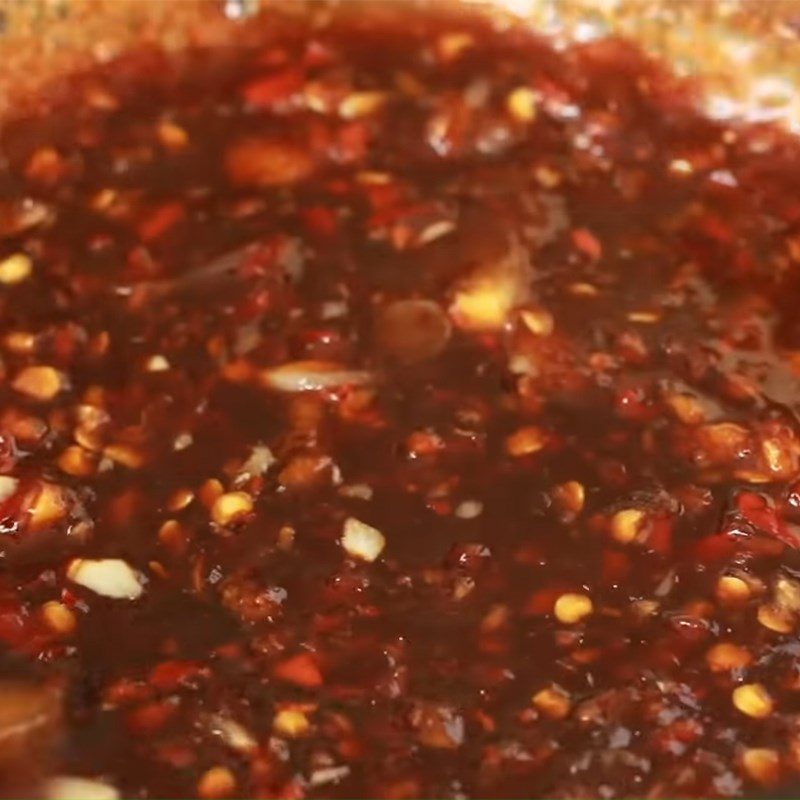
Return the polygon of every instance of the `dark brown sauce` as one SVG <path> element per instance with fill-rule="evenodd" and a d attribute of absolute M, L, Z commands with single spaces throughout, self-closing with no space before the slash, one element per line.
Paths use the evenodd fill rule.
<path fill-rule="evenodd" d="M 696 90 L 622 41 L 598 41 L 558 51 L 520 26 L 496 30 L 479 17 L 374 9 L 366 13 L 266 24 L 263 47 L 184 53 L 139 52 L 73 80 L 54 113 L 6 127 L 0 173 L 0 430 L 1 674 L 13 695 L 22 680 L 63 696 L 64 714 L 32 729 L 44 772 L 101 780 L 126 797 L 727 797 L 792 782 L 800 769 L 800 504 L 799 145 L 770 126 L 721 125 L 695 110 Z M 5 758 L 0 765 L 12 787 L 18 766 Z"/>

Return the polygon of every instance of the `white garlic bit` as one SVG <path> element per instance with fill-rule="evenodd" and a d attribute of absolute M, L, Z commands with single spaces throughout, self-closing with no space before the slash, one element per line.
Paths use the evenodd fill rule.
<path fill-rule="evenodd" d="M 341 542 L 342 546 L 351 557 L 370 562 L 375 561 L 380 555 L 386 545 L 386 540 L 383 534 L 375 528 L 353 517 L 349 517 L 345 520 Z"/>
<path fill-rule="evenodd" d="M 311 786 L 317 787 L 337 783 L 349 775 L 350 771 L 350 767 L 346 765 L 325 767 L 313 771 L 309 777 L 309 782 Z"/>
<path fill-rule="evenodd" d="M 264 371 L 261 376 L 261 381 L 266 387 L 283 392 L 319 391 L 349 385 L 363 385 L 373 381 L 372 373 L 362 370 L 353 370 L 335 362 L 308 360 L 301 360 L 287 363 Z"/>
<path fill-rule="evenodd" d="M 222 714 L 213 714 L 208 721 L 211 732 L 219 737 L 224 743 L 234 751 L 247 754 L 255 752 L 258 747 L 258 743 L 251 733 L 240 723 Z"/>
<path fill-rule="evenodd" d="M 474 500 L 465 500 L 458 504 L 454 512 L 456 517 L 466 520 L 474 519 L 481 515 L 483 509 L 483 505 L 480 501 Z"/>
<path fill-rule="evenodd" d="M 2 475 L 0 478 L 0 502 L 4 501 L 13 495 L 16 491 L 19 485 L 19 479 L 6 475 Z"/>
<path fill-rule="evenodd" d="M 141 596 L 145 579 L 143 575 L 135 570 L 123 559 L 76 559 L 71 562 L 67 570 L 68 579 L 98 594 L 109 598 L 134 600 Z"/>
<path fill-rule="evenodd" d="M 44 788 L 44 796 L 46 800 L 118 800 L 120 794 L 114 786 L 100 780 L 73 776 L 57 776 L 48 780 Z"/>

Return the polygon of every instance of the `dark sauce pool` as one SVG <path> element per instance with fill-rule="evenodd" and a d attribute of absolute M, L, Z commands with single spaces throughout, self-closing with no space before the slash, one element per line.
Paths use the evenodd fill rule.
<path fill-rule="evenodd" d="M 83 776 L 94 783 L 50 779 L 51 797 L 729 797 L 787 784 L 800 772 L 800 321 L 800 145 L 770 126 L 721 125 L 696 111 L 696 90 L 622 41 L 595 42 L 558 51 L 523 28 L 494 29 L 482 18 L 387 8 L 333 16 L 322 6 L 310 19 L 272 18 L 259 47 L 185 53 L 135 52 L 62 88 L 52 113 L 5 127 L 0 170 L 0 496 L 1 770 L 10 795 L 46 776 Z"/>

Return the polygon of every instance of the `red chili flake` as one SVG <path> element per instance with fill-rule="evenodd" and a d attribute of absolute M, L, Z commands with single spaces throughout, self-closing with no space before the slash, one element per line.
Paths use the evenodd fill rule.
<path fill-rule="evenodd" d="M 483 349 L 488 352 L 497 351 L 501 348 L 504 338 L 502 334 L 490 332 L 480 332 L 475 337 L 476 340 Z"/>
<path fill-rule="evenodd" d="M 338 702 L 344 703 L 363 702 L 365 697 L 368 693 L 367 688 L 363 685 L 333 685 L 326 688 L 326 695 Z"/>
<path fill-rule="evenodd" d="M 278 679 L 308 689 L 317 688 L 323 684 L 323 677 L 314 656 L 308 653 L 301 653 L 277 663 L 272 673 Z"/>
<path fill-rule="evenodd" d="M 253 79 L 242 88 L 242 96 L 248 106 L 254 109 L 265 109 L 283 105 L 303 88 L 305 77 L 302 71 L 298 69 L 290 68 L 281 72 Z"/>
<path fill-rule="evenodd" d="M 132 732 L 141 735 L 149 735 L 157 733 L 174 717 L 179 708 L 178 701 L 174 698 L 169 698 L 161 701 L 150 702 L 136 708 L 127 715 L 127 725 Z"/>
<path fill-rule="evenodd" d="M 303 57 L 303 62 L 307 67 L 314 68 L 324 67 L 336 62 L 338 56 L 335 49 L 328 44 L 317 39 L 311 39 L 306 45 Z"/>
<path fill-rule="evenodd" d="M 655 516 L 650 520 L 650 524 L 646 542 L 648 549 L 663 556 L 668 556 L 672 550 L 672 540 L 673 536 L 674 522 L 671 518 L 663 516 Z"/>
<path fill-rule="evenodd" d="M 710 212 L 706 212 L 698 221 L 698 227 L 705 235 L 722 243 L 729 243 L 733 242 L 735 238 L 735 234 L 729 224 L 725 222 L 718 216 Z"/>
<path fill-rule="evenodd" d="M 323 614 L 318 613 L 313 616 L 313 628 L 316 633 L 321 635 L 333 632 L 342 628 L 347 624 L 348 616 L 347 612 L 337 612 L 333 613 Z"/>
<path fill-rule="evenodd" d="M 573 230 L 571 234 L 572 241 L 574 245 L 578 250 L 589 258 L 594 261 L 598 260 L 602 257 L 603 251 L 601 242 L 592 232 L 585 228 L 579 228 Z"/>
<path fill-rule="evenodd" d="M 800 548 L 800 539 L 794 527 L 790 525 L 778 515 L 778 511 L 774 506 L 771 499 L 754 492 L 741 492 L 737 497 L 736 502 L 738 510 L 748 522 L 761 531 L 769 534 L 790 547 Z"/>
<path fill-rule="evenodd" d="M 353 737 L 339 738 L 336 746 L 338 753 L 344 760 L 349 762 L 356 761 L 364 757 L 366 748 L 362 742 Z"/>
<path fill-rule="evenodd" d="M 66 178 L 69 174 L 70 170 L 67 160 L 55 149 L 51 147 L 44 147 L 34 152 L 27 165 L 25 172 L 27 178 L 38 183 L 49 185 L 55 184 Z"/>
<path fill-rule="evenodd" d="M 707 640 L 711 632 L 709 621 L 703 618 L 689 614 L 673 614 L 668 616 L 668 620 L 671 628 L 684 640 L 691 644 L 699 644 Z"/>
<path fill-rule="evenodd" d="M 214 649 L 214 654 L 225 660 L 234 660 L 242 658 L 243 654 L 243 648 L 241 643 L 237 642 L 229 642 Z"/>
<path fill-rule="evenodd" d="M 137 681 L 127 678 L 122 678 L 107 686 L 103 694 L 103 699 L 106 704 L 116 707 L 144 701 L 150 699 L 153 693 L 151 687 L 142 681 Z"/>
<path fill-rule="evenodd" d="M 435 455 L 445 450 L 445 442 L 439 435 L 432 431 L 416 431 L 409 435 L 404 444 L 404 447 L 409 459 L 415 459 Z"/>
<path fill-rule="evenodd" d="M 19 604 L 7 601 L 0 605 L 0 641 L 15 649 L 28 645 L 28 638 L 32 632 L 32 625 L 30 619 Z"/>
<path fill-rule="evenodd" d="M 255 61 L 257 65 L 265 67 L 278 67 L 287 63 L 293 57 L 286 48 L 281 46 L 270 46 L 259 54 Z"/>
<path fill-rule="evenodd" d="M 736 553 L 739 548 L 736 539 L 724 533 L 716 533 L 702 538 L 693 546 L 693 556 L 699 563 L 706 564 L 720 563 L 729 559 Z"/>
<path fill-rule="evenodd" d="M 779 531 L 779 522 L 776 511 L 769 503 L 767 498 L 755 492 L 740 492 L 736 499 L 737 508 L 745 518 L 758 529 L 777 535 Z"/>
<path fill-rule="evenodd" d="M 149 681 L 152 686 L 162 691 L 172 691 L 181 687 L 196 685 L 199 679 L 205 678 L 210 675 L 210 669 L 196 662 L 175 660 L 163 662 L 157 666 L 150 672 Z"/>
<path fill-rule="evenodd" d="M 129 251 L 126 258 L 126 276 L 133 280 L 141 280 L 149 278 L 156 274 L 158 270 L 158 265 L 147 248 L 143 246 L 136 246 Z"/>
<path fill-rule="evenodd" d="M 641 423 L 651 421 L 658 416 L 659 410 L 653 401 L 647 388 L 643 386 L 633 386 L 619 391 L 615 399 L 615 407 L 618 415 L 624 419 Z"/>
<path fill-rule="evenodd" d="M 775 538 L 761 536 L 751 538 L 747 544 L 747 550 L 755 557 L 777 557 L 781 556 L 787 546 L 797 548 L 797 542 L 789 545 L 777 537 Z"/>
<path fill-rule="evenodd" d="M 478 722 L 486 733 L 491 734 L 495 732 L 497 727 L 495 720 L 490 715 L 479 709 L 475 709 L 472 713 L 473 718 Z"/>
<path fill-rule="evenodd" d="M 361 162 L 367 155 L 372 136 L 368 122 L 364 121 L 358 121 L 342 125 L 336 135 L 336 146 L 335 153 L 337 160 L 343 163 Z"/>
<path fill-rule="evenodd" d="M 501 632 L 484 635 L 479 638 L 478 643 L 478 649 L 483 655 L 500 656 L 506 654 L 510 651 L 511 645 L 510 638 L 507 633 Z"/>
<path fill-rule="evenodd" d="M 63 363 L 69 363 L 80 351 L 82 347 L 86 342 L 86 335 L 84 330 L 79 325 L 67 325 L 59 328 L 55 333 L 52 345 L 52 350 L 57 360 Z"/>
<path fill-rule="evenodd" d="M 615 550 L 607 549 L 602 553 L 601 574 L 601 579 L 604 584 L 609 585 L 624 582 L 631 572 L 633 565 L 631 559 L 627 554 Z"/>
<path fill-rule="evenodd" d="M 628 469 L 624 463 L 615 459 L 609 458 L 602 458 L 597 465 L 597 471 L 599 479 L 607 485 L 620 490 L 624 489 L 629 483 Z"/>
<path fill-rule="evenodd" d="M 325 601 L 334 605 L 343 604 L 350 605 L 357 602 L 363 591 L 368 583 L 363 574 L 352 572 L 338 574 L 325 585 L 324 594 Z M 338 536 L 340 532 L 337 526 L 334 536 Z"/>
<path fill-rule="evenodd" d="M 514 561 L 518 564 L 530 566 L 540 565 L 546 561 L 545 551 L 541 544 L 528 542 L 517 548 L 514 554 Z"/>
<path fill-rule="evenodd" d="M 352 194 L 352 185 L 347 179 L 338 179 L 334 178 L 324 182 L 323 186 L 326 192 L 336 197 L 346 197 Z"/>
<path fill-rule="evenodd" d="M 653 742 L 655 748 L 666 755 L 681 755 L 704 734 L 704 727 L 698 720 L 687 718 L 678 720 L 664 727 L 660 727 L 655 731 Z"/>
<path fill-rule="evenodd" d="M 281 786 L 278 790 L 275 795 L 276 800 L 302 800 L 306 797 L 307 793 L 304 782 L 299 779 L 293 779 Z"/>
<path fill-rule="evenodd" d="M 361 190 L 366 197 L 372 211 L 368 224 L 370 229 L 380 226 L 388 225 L 403 215 L 406 211 L 409 198 L 409 188 L 406 183 L 396 180 L 363 184 Z"/>
<path fill-rule="evenodd" d="M 160 762 L 167 764 L 175 770 L 181 770 L 185 769 L 193 764 L 197 761 L 197 754 L 193 748 L 189 745 L 176 743 L 170 743 L 158 746 L 155 756 Z"/>
<path fill-rule="evenodd" d="M 300 211 L 300 215 L 306 227 L 312 233 L 324 237 L 333 236 L 338 230 L 339 225 L 337 215 L 335 211 L 329 207 L 317 205 L 305 207 Z"/>
<path fill-rule="evenodd" d="M 760 263 L 760 259 L 752 252 L 748 250 L 742 249 L 735 254 L 732 260 L 732 270 L 740 280 L 755 273 Z"/>
<path fill-rule="evenodd" d="M 367 604 L 360 604 L 356 606 L 355 610 L 358 616 L 365 619 L 379 619 L 383 614 L 381 608 L 375 605 Z"/>
<path fill-rule="evenodd" d="M 443 499 L 430 499 L 425 502 L 425 507 L 432 512 L 440 516 L 448 516 L 452 514 L 453 509 L 453 505 L 451 501 Z"/>
<path fill-rule="evenodd" d="M 144 242 L 150 242 L 159 238 L 172 228 L 186 216 L 186 211 L 183 203 L 177 202 L 168 202 L 158 206 L 147 214 L 138 225 L 138 235 Z"/>

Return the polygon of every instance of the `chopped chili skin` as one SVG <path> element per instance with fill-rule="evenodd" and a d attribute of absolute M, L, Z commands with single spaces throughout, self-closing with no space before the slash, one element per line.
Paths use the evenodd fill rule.
<path fill-rule="evenodd" d="M 93 791 L 99 797 L 736 797 L 800 779 L 800 360 L 797 208 L 800 144 L 773 126 L 713 121 L 698 111 L 701 91 L 619 39 L 558 47 L 519 25 L 498 29 L 477 13 L 359 5 L 359 12 L 318 10 L 257 20 L 261 44 L 173 53 L 135 52 L 70 80 L 69 105 L 4 125 L 0 169 L 0 678 L 11 699 L 0 726 L 2 794 L 47 781 L 50 795 Z"/>

